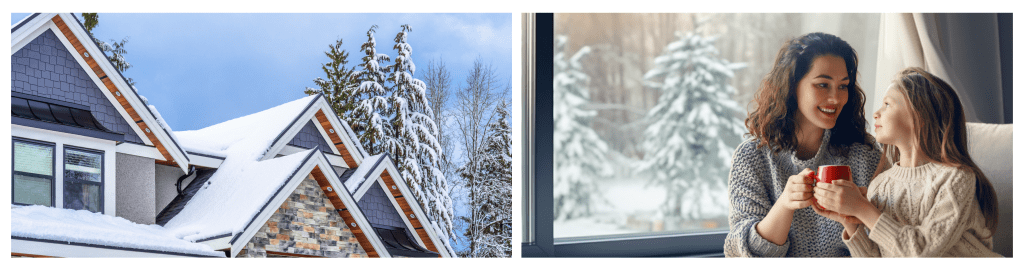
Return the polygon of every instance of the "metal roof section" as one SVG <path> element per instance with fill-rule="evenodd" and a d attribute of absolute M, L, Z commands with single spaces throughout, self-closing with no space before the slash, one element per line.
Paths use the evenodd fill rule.
<path fill-rule="evenodd" d="M 96 120 L 87 107 L 29 95 L 12 92 L 11 102 L 12 124 L 20 125 L 49 130 L 120 142 L 124 142 L 124 134 L 119 133 L 109 130 Z"/>
<path fill-rule="evenodd" d="M 415 257 L 436 258 L 441 255 L 420 246 L 410 237 L 410 233 L 404 228 L 396 228 L 387 226 L 372 224 L 373 229 L 381 239 L 385 247 L 391 255 L 396 256 Z"/>

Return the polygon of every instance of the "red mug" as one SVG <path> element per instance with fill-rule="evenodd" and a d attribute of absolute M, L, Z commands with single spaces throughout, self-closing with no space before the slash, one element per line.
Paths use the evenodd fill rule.
<path fill-rule="evenodd" d="M 813 172 L 809 175 L 813 178 L 818 182 L 831 183 L 835 180 L 841 179 L 851 181 L 851 170 L 849 166 L 845 165 L 823 165 L 818 167 L 818 172 Z M 817 204 L 816 199 L 812 198 L 813 203 L 818 207 L 824 210 L 825 208 Z"/>

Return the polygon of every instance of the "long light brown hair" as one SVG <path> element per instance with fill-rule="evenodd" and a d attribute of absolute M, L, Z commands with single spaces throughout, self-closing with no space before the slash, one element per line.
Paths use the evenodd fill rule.
<path fill-rule="evenodd" d="M 798 110 L 796 91 L 798 83 L 810 70 L 814 60 L 821 56 L 832 55 L 843 59 L 849 76 L 849 97 L 832 130 L 828 149 L 835 154 L 846 157 L 853 142 L 874 145 L 874 138 L 867 133 L 864 109 L 865 95 L 857 82 L 857 74 L 858 60 L 856 52 L 848 43 L 836 36 L 830 34 L 814 32 L 789 40 L 778 52 L 772 69 L 763 79 L 751 103 L 755 106 L 748 114 L 745 124 L 752 136 L 758 140 L 758 148 L 768 146 L 776 153 L 781 150 L 795 150 L 797 146 L 795 114 Z"/>
<path fill-rule="evenodd" d="M 918 146 L 928 158 L 938 163 L 956 167 L 962 170 L 973 173 L 976 177 L 975 186 L 975 197 L 980 206 L 988 228 L 994 233 L 998 220 L 998 205 L 994 188 L 984 174 L 969 155 L 967 138 L 966 119 L 960 99 L 953 88 L 945 81 L 918 67 L 909 67 L 900 72 L 894 81 L 894 86 L 909 103 Z M 894 145 L 881 144 L 890 164 L 899 160 L 899 151 Z"/>

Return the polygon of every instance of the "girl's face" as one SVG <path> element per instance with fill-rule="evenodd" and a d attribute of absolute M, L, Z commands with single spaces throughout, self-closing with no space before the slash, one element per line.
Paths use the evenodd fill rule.
<path fill-rule="evenodd" d="M 874 128 L 878 142 L 889 145 L 904 146 L 908 146 L 908 144 L 915 133 L 913 128 L 912 111 L 908 102 L 894 84 L 888 90 L 886 94 L 883 98 L 883 105 L 873 115 L 875 122 Z"/>
<path fill-rule="evenodd" d="M 832 55 L 824 55 L 815 58 L 812 62 L 811 68 L 798 84 L 796 90 L 798 109 L 796 116 L 797 127 L 804 129 L 812 127 L 823 129 L 830 129 L 834 127 L 841 112 L 849 97 L 848 86 L 850 81 L 845 62 L 842 58 Z"/>

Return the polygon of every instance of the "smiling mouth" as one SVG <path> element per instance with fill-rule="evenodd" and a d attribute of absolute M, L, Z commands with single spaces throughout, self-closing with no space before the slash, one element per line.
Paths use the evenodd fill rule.
<path fill-rule="evenodd" d="M 831 109 L 827 109 L 819 107 L 818 106 L 819 111 L 820 111 L 827 114 L 833 114 L 837 112 L 837 110 L 835 108 Z"/>

